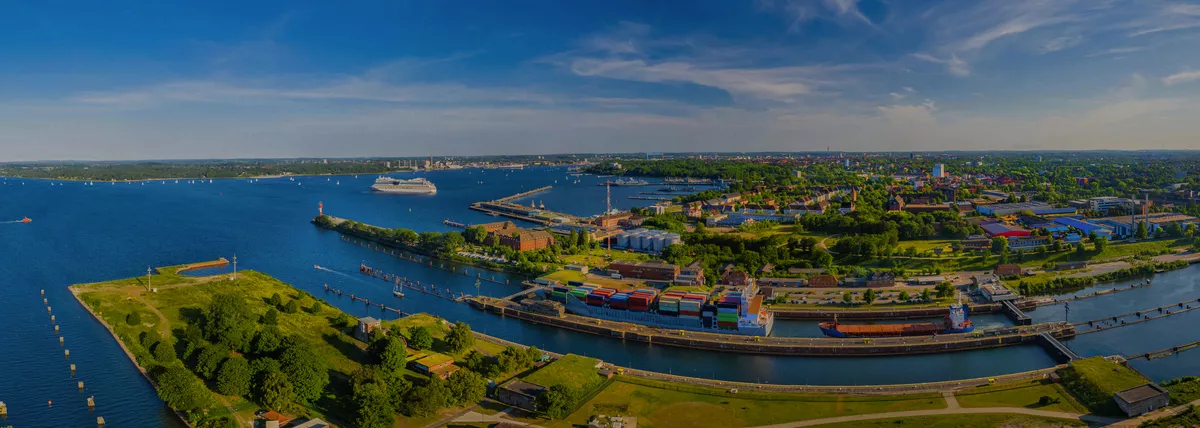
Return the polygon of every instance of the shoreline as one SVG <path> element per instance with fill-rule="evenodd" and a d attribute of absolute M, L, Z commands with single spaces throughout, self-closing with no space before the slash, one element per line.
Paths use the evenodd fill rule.
<path fill-rule="evenodd" d="M 95 314 L 89 306 L 79 297 L 77 289 L 72 286 L 68 286 L 67 289 L 75 299 L 87 312 L 93 319 L 98 322 L 109 332 L 110 336 L 118 345 L 129 360 L 142 375 L 145 380 L 149 383 L 156 393 L 156 397 L 162 406 L 167 407 L 183 425 L 190 428 L 195 427 L 184 416 L 181 412 L 169 406 L 159 398 L 157 398 L 158 386 L 150 377 L 147 372 L 137 361 L 135 357 L 118 336 L 113 328 L 99 316 Z"/>

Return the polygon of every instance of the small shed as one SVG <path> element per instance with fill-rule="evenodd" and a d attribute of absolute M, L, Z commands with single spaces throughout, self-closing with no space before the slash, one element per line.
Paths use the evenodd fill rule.
<path fill-rule="evenodd" d="M 1167 390 L 1156 384 L 1152 383 L 1139 386 L 1114 393 L 1114 400 L 1122 410 L 1130 417 L 1141 415 L 1162 408 L 1169 406 L 1170 398 Z"/>
<path fill-rule="evenodd" d="M 497 392 L 497 397 L 500 402 L 519 408 L 531 411 L 536 411 L 536 398 L 548 390 L 543 386 L 514 379 L 502 385 Z"/>
<path fill-rule="evenodd" d="M 372 317 L 364 317 L 358 319 L 358 324 L 355 330 L 355 337 L 364 342 L 369 341 L 371 333 L 376 329 L 381 327 L 381 321 Z"/>
<path fill-rule="evenodd" d="M 1003 264 L 996 267 L 996 274 L 1002 277 L 1015 276 L 1021 275 L 1022 271 L 1020 266 L 1015 264 Z"/>

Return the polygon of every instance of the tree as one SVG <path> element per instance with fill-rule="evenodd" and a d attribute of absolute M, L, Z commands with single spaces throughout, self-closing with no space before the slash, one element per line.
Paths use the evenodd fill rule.
<path fill-rule="evenodd" d="M 1086 251 L 1084 246 L 1082 242 L 1078 243 L 1076 243 L 1075 248 L 1075 252 L 1078 254 L 1085 254 Z"/>
<path fill-rule="evenodd" d="M 272 372 L 281 371 L 281 365 L 276 359 L 268 357 L 259 357 L 250 361 L 250 368 L 255 383 L 261 383 L 266 374 Z"/>
<path fill-rule="evenodd" d="M 279 411 L 286 410 L 294 399 L 294 393 L 292 385 L 286 375 L 279 371 L 271 371 L 263 375 L 261 381 L 257 384 L 256 393 L 259 402 L 268 409 Z"/>
<path fill-rule="evenodd" d="M 206 417 L 195 424 L 195 428 L 241 428 L 237 421 L 230 416 L 216 416 Z"/>
<path fill-rule="evenodd" d="M 238 356 L 234 356 L 225 360 L 217 374 L 216 379 L 217 392 L 225 395 L 236 396 L 247 396 L 250 391 L 250 386 L 252 375 L 249 363 L 245 358 Z"/>
<path fill-rule="evenodd" d="M 1009 245 L 1007 237 L 1002 236 L 998 236 L 991 239 L 991 248 L 992 252 L 1004 254 L 1003 253 L 1007 252 Z"/>
<path fill-rule="evenodd" d="M 282 370 L 292 382 L 296 399 L 305 402 L 311 402 L 319 398 L 325 387 L 329 382 L 329 378 L 326 363 L 308 349 L 307 345 L 301 343 L 287 348 L 280 357 Z"/>
<path fill-rule="evenodd" d="M 299 306 L 298 301 L 293 299 L 287 303 L 284 307 L 284 312 L 290 314 L 295 314 L 299 312 Z"/>
<path fill-rule="evenodd" d="M 843 302 L 847 304 L 852 304 L 854 299 L 853 295 L 850 291 L 846 291 L 843 295 Z"/>
<path fill-rule="evenodd" d="M 160 340 L 153 345 L 152 351 L 154 359 L 160 363 L 165 364 L 176 360 L 176 356 L 174 346 L 169 340 Z"/>
<path fill-rule="evenodd" d="M 814 266 L 822 267 L 827 269 L 833 266 L 834 260 L 833 256 L 823 248 L 817 247 L 812 252 Z"/>
<path fill-rule="evenodd" d="M 314 314 L 316 314 L 320 312 L 323 308 L 323 307 L 320 302 L 321 301 L 314 301 L 312 305 L 308 308 L 308 312 Z"/>
<path fill-rule="evenodd" d="M 1140 240 L 1147 238 L 1149 234 L 1145 220 L 1141 222 L 1138 222 L 1136 233 L 1136 238 Z"/>
<path fill-rule="evenodd" d="M 455 354 L 459 354 L 473 347 L 474 345 L 474 337 L 469 325 L 460 321 L 455 323 L 445 337 L 445 341 L 451 353 Z"/>
<path fill-rule="evenodd" d="M 430 378 L 427 384 L 412 391 L 405 403 L 404 413 L 411 416 L 423 417 L 433 415 L 438 410 L 446 405 L 449 399 L 449 391 L 443 380 L 436 376 Z"/>
<path fill-rule="evenodd" d="M 543 355 L 543 352 L 535 346 L 530 346 L 525 349 L 526 354 L 533 363 L 535 363 L 541 360 Z"/>
<path fill-rule="evenodd" d="M 265 313 L 262 318 L 262 324 L 269 325 L 277 325 L 279 313 L 276 309 L 272 308 Z"/>
<path fill-rule="evenodd" d="M 168 404 L 171 408 L 186 412 L 192 412 L 201 410 L 210 406 L 212 402 L 212 396 L 201 380 L 185 368 L 179 365 L 170 365 L 155 376 L 158 386 L 157 390 L 160 398 Z"/>
<path fill-rule="evenodd" d="M 214 344 L 203 347 L 196 360 L 195 369 L 197 373 L 204 378 L 208 379 L 212 379 L 215 375 L 220 365 L 229 354 L 230 350 L 222 345 L 218 344 Z"/>
<path fill-rule="evenodd" d="M 446 253 L 456 253 L 467 243 L 461 233 L 455 231 L 451 231 L 443 234 L 441 241 L 441 250 Z"/>
<path fill-rule="evenodd" d="M 869 306 L 876 298 L 876 293 L 873 289 L 869 288 L 863 293 L 863 301 Z"/>
<path fill-rule="evenodd" d="M 502 373 L 507 373 L 526 368 L 532 365 L 533 361 L 528 353 L 514 346 L 506 346 L 497 357 L 497 363 Z"/>
<path fill-rule="evenodd" d="M 283 341 L 283 335 L 276 326 L 269 325 L 258 332 L 253 345 L 253 352 L 258 355 L 265 355 L 272 354 L 278 350 L 282 345 Z"/>
<path fill-rule="evenodd" d="M 943 281 L 935 286 L 937 297 L 942 298 L 948 298 L 953 296 L 955 292 L 955 288 L 950 281 Z"/>
<path fill-rule="evenodd" d="M 920 294 L 921 300 L 926 301 L 928 301 L 932 299 L 931 293 L 929 289 L 923 289 Z"/>
<path fill-rule="evenodd" d="M 395 373 L 400 371 L 404 368 L 407 361 L 407 351 L 404 340 L 398 337 L 393 337 L 385 339 L 386 343 L 383 347 L 379 355 L 381 368 L 386 371 Z"/>
<path fill-rule="evenodd" d="M 355 386 L 354 401 L 358 405 L 356 423 L 359 428 L 391 428 L 395 422 L 395 411 L 386 391 L 377 382 Z"/>
<path fill-rule="evenodd" d="M 257 318 L 252 313 L 241 295 L 230 293 L 222 293 L 214 296 L 213 300 L 204 313 L 203 328 L 210 341 L 226 345 L 233 349 L 244 350 L 249 344 L 250 340 L 253 336 L 254 325 L 252 321 Z"/>
<path fill-rule="evenodd" d="M 452 374 L 447 381 L 447 387 L 449 390 L 449 405 L 464 405 L 477 402 L 483 398 L 487 388 L 487 381 L 481 376 L 473 371 L 463 370 L 459 370 Z"/>
<path fill-rule="evenodd" d="M 277 307 L 282 305 L 283 304 L 282 297 L 279 293 L 275 293 L 268 299 L 268 303 L 273 306 Z"/>
<path fill-rule="evenodd" d="M 1095 248 L 1097 252 L 1102 252 L 1106 250 L 1108 246 L 1109 242 L 1108 237 L 1098 237 L 1093 241 L 1095 244 Z"/>
<path fill-rule="evenodd" d="M 425 326 L 413 326 L 408 329 L 408 343 L 411 348 L 418 350 L 427 350 L 431 348 L 433 343 L 433 337 Z"/>
<path fill-rule="evenodd" d="M 564 384 L 555 384 L 536 398 L 535 403 L 537 410 L 543 413 L 553 419 L 560 419 L 566 417 L 573 407 L 576 393 L 572 388 Z"/>
<path fill-rule="evenodd" d="M 482 244 L 483 241 L 487 234 L 486 229 L 482 226 L 474 226 L 466 229 L 461 233 L 466 242 L 473 244 Z"/>
<path fill-rule="evenodd" d="M 126 315 L 125 320 L 128 325 L 133 326 L 138 326 L 142 324 L 141 313 L 137 311 L 133 311 Z"/>
<path fill-rule="evenodd" d="M 907 301 L 911 298 L 908 292 L 906 291 L 901 291 L 898 297 L 900 301 Z"/>

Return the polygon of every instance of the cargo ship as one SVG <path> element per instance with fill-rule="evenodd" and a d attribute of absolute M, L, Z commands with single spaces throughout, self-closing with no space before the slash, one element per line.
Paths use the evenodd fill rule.
<path fill-rule="evenodd" d="M 823 322 L 818 325 L 826 336 L 838 338 L 865 337 L 891 337 L 914 336 L 927 336 L 943 334 L 955 334 L 968 333 L 974 330 L 973 323 L 968 319 L 969 309 L 967 305 L 957 303 L 949 306 L 949 312 L 942 323 L 914 323 L 898 324 L 850 325 L 838 323 L 836 319 L 832 322 Z"/>
<path fill-rule="evenodd" d="M 739 290 L 713 294 L 676 291 L 661 292 L 651 288 L 623 291 L 578 283 L 565 286 L 554 286 L 544 291 L 544 298 L 562 303 L 566 311 L 572 314 L 614 321 L 631 323 L 657 328 L 755 336 L 768 336 L 772 333 L 774 319 L 762 303 L 763 296 L 758 294 L 755 286 L 744 287 Z"/>

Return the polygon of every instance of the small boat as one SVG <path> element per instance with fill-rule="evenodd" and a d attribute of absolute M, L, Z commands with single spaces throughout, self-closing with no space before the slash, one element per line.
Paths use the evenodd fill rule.
<path fill-rule="evenodd" d="M 399 290 L 399 284 L 398 284 L 394 286 L 393 293 L 394 297 L 400 298 L 404 298 L 405 297 L 404 293 Z"/>

